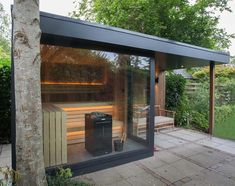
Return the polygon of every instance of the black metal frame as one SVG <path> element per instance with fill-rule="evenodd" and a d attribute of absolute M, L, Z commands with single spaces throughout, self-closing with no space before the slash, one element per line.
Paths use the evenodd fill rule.
<path fill-rule="evenodd" d="M 155 87 L 154 89 L 155 81 L 155 62 L 154 57 L 152 54 L 151 56 L 145 55 L 145 56 L 150 58 L 150 109 L 148 121 L 148 126 L 147 135 L 146 133 L 147 139 L 145 140 L 141 139 L 132 135 L 129 135 L 130 139 L 132 139 L 136 141 L 145 145 L 146 145 L 146 148 L 121 153 L 95 159 L 89 160 L 82 162 L 57 166 L 46 168 L 46 172 L 49 174 L 54 174 L 57 169 L 62 166 L 65 168 L 71 168 L 72 172 L 73 172 L 73 176 L 76 176 L 87 173 L 92 172 L 103 169 L 112 167 L 118 165 L 138 160 L 152 156 L 153 156 L 154 150 L 154 109 L 153 112 L 155 100 Z M 142 55 L 135 51 L 134 51 L 135 55 Z M 86 46 L 86 48 L 93 49 L 95 49 L 91 46 L 90 48 Z M 131 50 L 129 50 L 128 53 L 131 54 Z M 45 43 L 41 41 L 41 45 Z M 81 47 L 79 48 L 85 48 L 83 47 L 79 46 Z M 99 45 L 99 43 L 96 44 Z M 51 43 L 46 43 L 49 44 Z M 64 45 L 59 45 L 62 46 Z"/>
<path fill-rule="evenodd" d="M 16 124 L 15 119 L 16 121 L 15 115 L 16 117 L 15 102 L 15 87 L 14 70 L 14 65 L 13 48 L 13 27 L 14 29 L 13 18 L 12 20 L 12 26 L 11 35 L 12 33 L 11 42 L 11 145 L 12 169 L 15 170 L 16 170 Z M 12 14 L 13 7 L 12 5 L 11 8 L 11 12 Z"/>

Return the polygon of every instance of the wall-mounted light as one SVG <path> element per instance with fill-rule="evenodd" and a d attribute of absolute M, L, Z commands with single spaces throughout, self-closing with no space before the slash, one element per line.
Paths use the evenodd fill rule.
<path fill-rule="evenodd" d="M 156 77 L 155 79 L 155 83 L 157 83 L 157 85 L 159 81 L 159 77 Z"/>

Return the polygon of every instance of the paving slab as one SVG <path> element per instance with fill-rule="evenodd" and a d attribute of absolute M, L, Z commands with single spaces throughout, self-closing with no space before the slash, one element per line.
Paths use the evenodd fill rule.
<path fill-rule="evenodd" d="M 118 173 L 124 178 L 128 178 L 134 176 L 135 176 L 144 172 L 146 172 L 136 164 L 134 163 L 129 163 L 127 164 L 123 164 L 125 165 L 118 166 L 114 168 L 117 172 Z"/>
<path fill-rule="evenodd" d="M 235 148 L 233 147 L 232 147 L 225 145 L 221 145 L 215 148 L 222 151 L 232 154 L 234 154 L 235 156 Z"/>
<path fill-rule="evenodd" d="M 95 183 L 97 185 L 111 185 L 111 184 L 119 182 L 123 180 L 124 178 L 119 174 L 117 170 L 113 168 L 109 168 L 109 169 L 102 170 L 89 175 L 87 178 L 87 179 L 91 179 L 92 180 L 91 182 Z"/>
<path fill-rule="evenodd" d="M 223 161 L 223 159 L 212 155 L 209 155 L 204 153 L 200 153 L 189 157 L 190 160 L 196 164 L 206 168 L 208 168 Z"/>
<path fill-rule="evenodd" d="M 11 158 L 11 145 L 9 144 L 3 144 L 5 145 L 1 145 L 1 150 L 0 153 L 1 151 L 0 156 L 2 158 Z"/>
<path fill-rule="evenodd" d="M 195 138 L 196 139 L 200 139 L 208 137 L 208 135 L 204 134 L 203 133 L 191 130 L 180 129 L 182 130 L 178 130 L 177 132 L 182 133 L 182 134 L 191 136 Z"/>
<path fill-rule="evenodd" d="M 0 167 L 11 167 L 11 158 L 9 157 L 1 157 L 0 155 Z"/>
<path fill-rule="evenodd" d="M 172 131 L 174 132 L 170 132 L 169 135 L 174 136 L 181 139 L 189 141 L 193 141 L 201 139 L 201 137 L 190 135 L 181 133 L 180 131 Z"/>
<path fill-rule="evenodd" d="M 221 145 L 221 144 L 207 139 L 203 139 L 198 141 L 195 143 L 202 145 L 210 147 L 215 148 Z"/>
<path fill-rule="evenodd" d="M 169 164 L 177 161 L 181 160 L 182 158 L 174 154 L 169 151 L 161 151 L 157 153 L 156 154 L 157 158 L 160 160 Z"/>
<path fill-rule="evenodd" d="M 146 173 L 141 173 L 141 174 L 128 178 L 126 181 L 130 183 L 131 185 L 136 186 L 167 186 L 167 184 L 166 184 L 159 179 L 155 177 L 150 174 Z"/>
<path fill-rule="evenodd" d="M 156 140 L 155 145 L 156 145 L 162 148 L 166 149 L 171 148 L 177 146 L 177 144 L 173 142 L 166 141 L 162 140 Z"/>
<path fill-rule="evenodd" d="M 132 184 L 125 180 L 121 180 L 121 181 L 116 182 L 109 185 L 110 186 L 134 186 Z"/>
<path fill-rule="evenodd" d="M 218 138 L 219 137 L 208 136 L 207 139 L 214 142 L 221 144 L 224 144 L 222 145 L 232 143 L 234 144 L 234 141 L 226 139 Z"/>
<path fill-rule="evenodd" d="M 180 172 L 177 168 L 170 165 L 165 165 L 165 166 L 158 168 L 155 170 L 155 173 L 159 175 L 165 179 L 171 182 L 172 183 L 182 179 L 187 176 L 187 175 L 182 172 Z"/>
<path fill-rule="evenodd" d="M 235 185 L 235 181 L 219 174 L 213 171 L 211 171 L 206 169 L 200 172 L 200 173 L 195 175 L 191 177 L 194 182 L 199 183 L 204 183 L 211 186 L 233 186 Z"/>
<path fill-rule="evenodd" d="M 182 145 L 176 148 L 173 148 L 168 151 L 170 151 L 181 156 L 186 157 L 192 156 L 207 150 L 207 148 L 196 144 L 189 143 L 189 144 Z"/>
<path fill-rule="evenodd" d="M 167 162 L 160 160 L 156 154 L 155 156 L 148 158 L 147 158 L 143 160 L 138 161 L 139 164 L 143 165 L 148 168 L 152 170 L 154 170 L 165 165 L 167 165 Z"/>
<path fill-rule="evenodd" d="M 196 174 L 204 169 L 203 167 L 199 166 L 198 165 L 191 162 L 187 160 L 182 159 L 178 161 L 171 164 L 170 165 L 176 168 L 183 174 L 188 177 L 193 175 Z"/>
<path fill-rule="evenodd" d="M 229 178 L 233 178 L 231 179 L 235 180 L 235 166 L 233 166 L 230 162 L 226 162 L 224 163 L 220 163 L 220 164 L 216 166 L 214 170 L 218 171 L 220 174 L 225 176 Z"/>

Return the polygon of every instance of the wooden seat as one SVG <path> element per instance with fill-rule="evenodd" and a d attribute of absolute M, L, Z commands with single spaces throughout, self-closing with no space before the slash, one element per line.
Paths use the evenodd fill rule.
<path fill-rule="evenodd" d="M 101 112 L 112 115 L 113 116 L 114 112 L 114 107 L 112 103 L 108 102 L 98 102 L 96 103 L 79 103 L 61 104 L 57 104 L 55 105 L 61 108 L 61 109 L 65 111 L 67 117 L 66 121 L 67 131 L 67 143 L 70 144 L 81 143 L 85 142 L 85 115 L 86 113 L 97 112 Z M 119 138 L 122 136 L 123 122 L 118 120 L 116 120 L 113 118 L 112 133 L 113 138 Z"/>
<path fill-rule="evenodd" d="M 155 111 L 154 124 L 154 128 L 157 132 L 162 129 L 168 128 L 172 128 L 174 127 L 175 113 L 174 111 L 167 110 L 165 109 L 161 109 L 159 105 L 155 105 Z M 148 113 L 148 109 L 147 107 L 143 107 L 146 108 L 141 110 L 139 107 L 138 110 L 134 112 L 134 117 L 133 121 L 134 125 L 134 130 L 138 136 L 144 133 L 146 133 L 147 124 L 147 120 L 146 118 Z"/>

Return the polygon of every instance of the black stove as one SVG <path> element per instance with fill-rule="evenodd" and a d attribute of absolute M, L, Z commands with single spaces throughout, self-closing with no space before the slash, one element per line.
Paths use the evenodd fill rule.
<path fill-rule="evenodd" d="M 110 153 L 112 152 L 112 116 L 101 112 L 91 112 L 93 113 L 85 114 L 85 149 L 94 156 L 98 156 Z"/>

